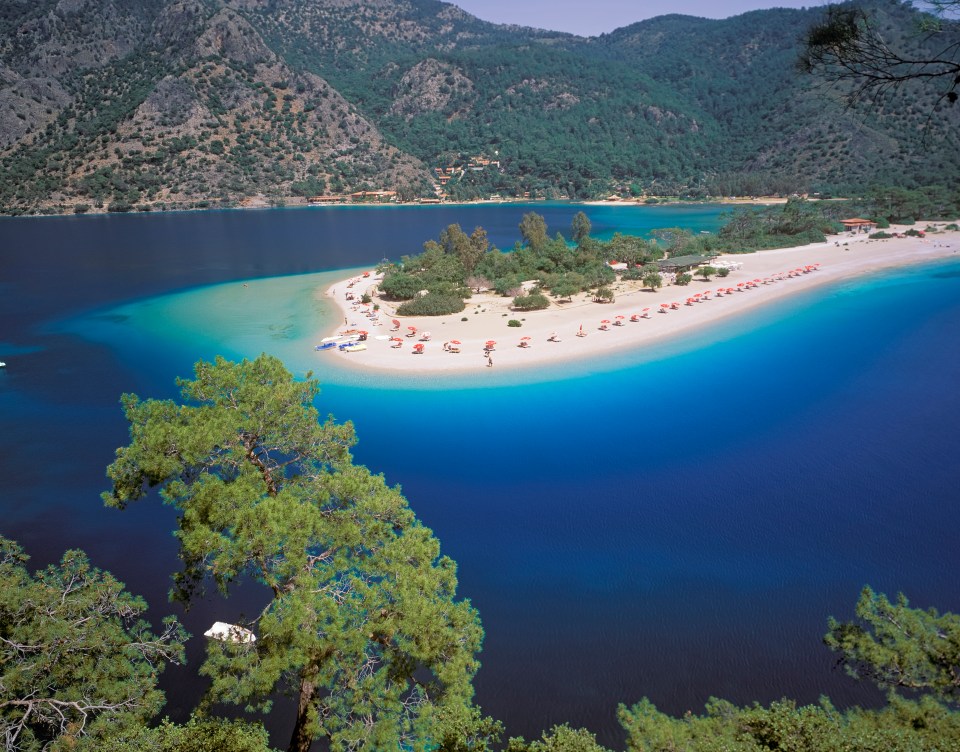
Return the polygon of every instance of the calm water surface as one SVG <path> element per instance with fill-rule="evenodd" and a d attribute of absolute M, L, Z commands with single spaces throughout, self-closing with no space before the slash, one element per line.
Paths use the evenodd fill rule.
<path fill-rule="evenodd" d="M 615 706 L 647 696 L 669 713 L 698 710 L 711 694 L 743 702 L 789 696 L 808 703 L 824 692 L 840 703 L 874 702 L 877 694 L 838 673 L 820 641 L 828 615 L 848 617 L 862 585 L 906 593 L 916 605 L 958 610 L 958 509 L 960 263 L 923 267 L 823 290 L 649 354 L 546 372 L 528 384 L 498 373 L 498 383 L 405 384 L 341 373 L 308 346 L 326 311 L 310 297 L 325 272 L 412 253 L 450 222 L 487 227 L 495 244 L 509 249 L 524 210 L 544 212 L 552 232 L 566 231 L 577 206 L 338 209 L 0 220 L 0 358 L 10 365 L 0 376 L 2 533 L 21 541 L 38 565 L 56 559 L 67 547 L 80 547 L 150 601 L 157 617 L 175 608 L 164 603 L 168 574 L 177 567 L 171 512 L 155 504 L 136 505 L 124 513 L 102 509 L 103 470 L 127 435 L 117 401 L 123 391 L 166 398 L 196 359 L 276 352 L 298 373 L 313 367 L 325 384 L 318 407 L 357 424 L 357 459 L 396 482 L 460 567 L 461 593 L 479 608 L 487 636 L 476 690 L 485 710 L 506 722 L 508 733 L 534 736 L 556 722 L 586 725 L 610 745 L 620 745 Z M 587 208 L 598 236 L 678 225 L 706 231 L 718 226 L 716 208 Z M 210 598 L 184 617 L 195 635 L 215 619 L 253 609 L 260 595 L 251 587 L 226 604 Z M 170 714 L 187 712 L 199 689 L 190 667 L 166 674 Z M 270 722 L 285 744 L 287 715 L 278 711 Z M 202 658 L 201 640 L 192 641 L 193 666 Z"/>

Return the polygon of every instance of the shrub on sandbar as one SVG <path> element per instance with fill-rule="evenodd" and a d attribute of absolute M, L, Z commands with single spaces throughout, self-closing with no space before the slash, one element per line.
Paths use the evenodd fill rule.
<path fill-rule="evenodd" d="M 419 315 L 424 316 L 438 316 L 462 312 L 465 307 L 464 300 L 454 295 L 447 295 L 428 292 L 427 294 L 401 304 L 397 309 L 397 314 L 403 316 Z"/>

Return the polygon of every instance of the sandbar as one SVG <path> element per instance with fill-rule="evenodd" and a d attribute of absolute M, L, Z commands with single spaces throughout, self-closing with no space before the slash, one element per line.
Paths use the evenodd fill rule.
<path fill-rule="evenodd" d="M 396 304 L 376 296 L 375 288 L 380 279 L 371 269 L 368 276 L 356 275 L 315 293 L 333 302 L 339 313 L 336 325 L 317 334 L 316 342 L 352 329 L 368 331 L 365 351 L 317 353 L 318 357 L 337 359 L 337 366 L 412 375 L 497 371 L 547 367 L 578 359 L 600 359 L 615 353 L 646 348 L 696 332 L 730 317 L 742 316 L 816 287 L 870 274 L 879 270 L 960 257 L 960 232 L 942 229 L 947 222 L 918 223 L 917 228 L 937 227 L 923 237 L 899 237 L 871 240 L 864 234 L 845 233 L 828 237 L 827 242 L 793 248 L 723 255 L 711 263 L 733 267 L 725 278 L 715 277 L 705 281 L 697 277 L 686 286 L 668 285 L 656 291 L 642 288 L 640 282 L 618 281 L 613 287 L 616 297 L 612 303 L 595 303 L 589 293 L 576 294 L 570 302 L 553 301 L 548 309 L 522 313 L 511 308 L 512 299 L 484 291 L 467 300 L 464 312 L 434 317 L 397 317 Z M 459 341 L 459 352 L 450 352 L 443 344 Z M 891 226 L 889 234 L 905 232 L 909 227 Z M 359 303 L 365 292 L 372 295 L 371 305 Z M 510 319 L 521 321 L 521 327 L 508 327 Z M 423 344 L 422 353 L 414 354 L 415 344 Z M 491 351 L 485 347 L 490 339 L 496 343 Z"/>

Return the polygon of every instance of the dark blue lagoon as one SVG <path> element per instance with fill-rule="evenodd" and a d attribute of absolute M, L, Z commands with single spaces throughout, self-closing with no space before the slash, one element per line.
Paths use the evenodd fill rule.
<path fill-rule="evenodd" d="M 335 271 L 413 252 L 450 222 L 487 227 L 498 246 L 511 247 L 521 215 L 532 207 L 546 215 L 551 231 L 566 231 L 578 206 L 506 206 L 336 209 L 7 220 L 0 222 L 0 251 L 3 263 L 0 342 L 0 426 L 3 430 L 3 533 L 20 541 L 40 565 L 77 546 L 150 600 L 155 614 L 166 613 L 167 575 L 177 567 L 170 511 L 145 503 L 121 513 L 101 508 L 98 497 L 113 450 L 127 438 L 117 399 L 123 391 L 166 398 L 198 358 L 278 353 L 298 374 L 312 367 L 325 384 L 318 407 L 358 426 L 357 459 L 402 486 L 413 507 L 460 565 L 461 593 L 479 608 L 487 636 L 477 686 L 479 702 L 514 734 L 535 735 L 556 722 L 586 725 L 609 744 L 619 744 L 615 705 L 647 697 L 667 712 L 698 711 L 711 694 L 742 703 L 792 697 L 807 703 L 826 693 L 839 704 L 876 702 L 877 694 L 837 672 L 821 641 L 829 614 L 848 619 L 863 584 L 943 610 L 958 610 L 960 423 L 960 262 L 918 267 L 825 288 L 717 327 L 652 356 L 551 370 L 532 383 L 505 377 L 493 387 L 468 380 L 414 385 L 334 370 L 305 344 L 328 313 L 312 294 Z M 716 229 L 718 208 L 587 208 L 597 235 L 670 226 Z M 193 634 L 257 599 L 252 591 L 231 602 L 205 601 L 185 617 Z M 172 716 L 187 710 L 199 690 L 189 667 L 166 675 Z M 286 721 L 281 712 L 271 722 L 278 731 Z M 194 667 L 203 647 L 193 640 Z"/>

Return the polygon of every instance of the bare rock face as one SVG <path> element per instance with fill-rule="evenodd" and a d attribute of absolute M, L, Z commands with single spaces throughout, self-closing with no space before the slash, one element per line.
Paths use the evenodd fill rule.
<path fill-rule="evenodd" d="M 7 68 L 0 68 L 0 149 L 5 148 L 28 135 L 45 127 L 70 100 L 70 96 L 55 78 L 25 78 Z"/>
<path fill-rule="evenodd" d="M 162 50 L 172 54 L 180 54 L 186 46 L 201 33 L 208 13 L 201 0 L 176 0 L 168 5 L 157 18 L 151 31 L 152 43 Z"/>
<path fill-rule="evenodd" d="M 204 109 L 200 105 L 195 88 L 186 80 L 168 76 L 161 81 L 138 110 L 134 120 L 166 128 L 181 126 L 204 115 Z"/>
<path fill-rule="evenodd" d="M 409 120 L 418 115 L 430 112 L 449 112 L 452 100 L 461 100 L 474 92 L 474 83 L 458 69 L 431 57 L 412 67 L 400 80 L 390 113 L 402 116 Z"/>
<path fill-rule="evenodd" d="M 226 59 L 233 63 L 250 64 L 272 61 L 276 57 L 263 42 L 256 30 L 243 18 L 233 11 L 223 9 L 207 22 L 205 31 L 199 37 L 194 48 L 198 57 L 218 56 Z"/>

